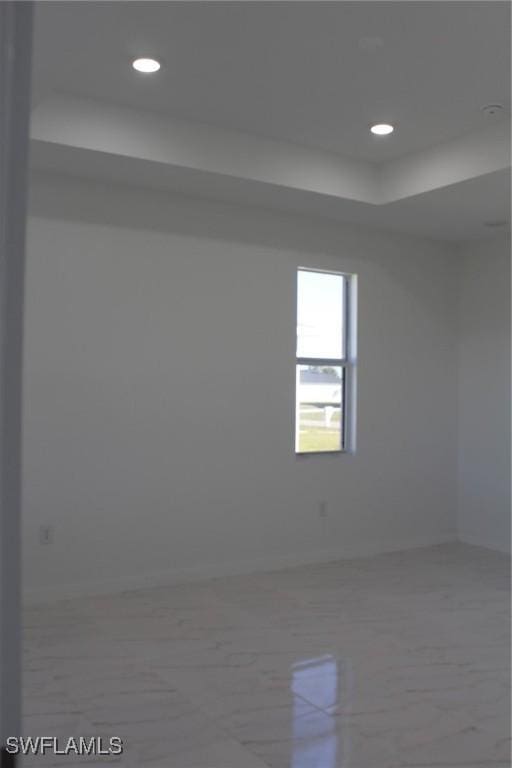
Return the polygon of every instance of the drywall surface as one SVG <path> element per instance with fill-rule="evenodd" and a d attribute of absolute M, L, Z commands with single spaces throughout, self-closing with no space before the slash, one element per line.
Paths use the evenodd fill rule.
<path fill-rule="evenodd" d="M 442 245 L 412 237 L 383 234 L 303 218 L 140 191 L 40 177 L 33 181 L 28 241 L 24 440 L 24 532 L 25 588 L 28 599 L 103 591 L 425 545 L 456 537 L 456 473 L 456 257 Z M 358 273 L 359 335 L 357 454 L 294 456 L 295 316 L 296 269 L 299 265 Z M 40 544 L 40 526 L 51 526 L 51 543 Z M 319 515 L 319 503 L 327 501 L 327 518 Z"/>
<path fill-rule="evenodd" d="M 511 424 L 510 403 L 510 329 L 510 240 L 503 238 L 462 246 L 461 250 L 460 317 L 459 321 L 460 333 L 458 391 L 458 412 L 459 452 L 458 475 L 459 502 L 458 523 L 460 538 L 464 541 L 510 552 L 510 428 Z"/>

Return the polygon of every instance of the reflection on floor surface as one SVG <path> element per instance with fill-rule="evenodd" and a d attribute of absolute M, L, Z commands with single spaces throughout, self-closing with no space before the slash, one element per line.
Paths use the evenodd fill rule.
<path fill-rule="evenodd" d="M 25 610 L 24 736 L 58 736 L 61 749 L 70 737 L 122 737 L 125 751 L 121 757 L 40 756 L 23 758 L 23 766 L 117 765 L 168 768 L 510 768 L 509 645 L 509 558 L 480 548 L 454 544 L 343 562 L 88 599 L 77 599 Z"/>

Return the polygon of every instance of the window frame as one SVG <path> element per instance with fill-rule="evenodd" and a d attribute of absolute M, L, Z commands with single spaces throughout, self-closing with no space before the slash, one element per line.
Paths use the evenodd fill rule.
<path fill-rule="evenodd" d="M 343 284 L 342 335 L 344 356 L 338 357 L 306 357 L 297 355 L 297 331 L 295 345 L 295 372 L 299 365 L 335 367 L 342 369 L 342 392 L 341 407 L 342 421 L 340 433 L 340 448 L 333 450 L 311 451 L 299 451 L 299 416 L 300 410 L 297 406 L 297 374 L 295 388 L 295 421 L 294 440 L 296 457 L 310 457 L 316 455 L 333 455 L 355 453 L 356 443 L 356 414 L 357 316 L 357 275 L 337 270 L 298 266 L 296 270 L 295 313 L 297 330 L 298 325 L 298 281 L 300 272 L 307 272 L 331 275 L 344 278 Z"/>

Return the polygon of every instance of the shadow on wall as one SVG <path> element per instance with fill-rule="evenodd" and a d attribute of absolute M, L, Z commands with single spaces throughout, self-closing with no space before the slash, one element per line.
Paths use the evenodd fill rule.
<path fill-rule="evenodd" d="M 30 215 L 132 229 L 166 232 L 198 238 L 225 240 L 298 254 L 324 254 L 328 264 L 343 257 L 348 270 L 352 261 L 375 266 L 390 277 L 395 285 L 403 285 L 404 293 L 410 296 L 411 312 L 416 313 L 423 303 L 428 310 L 430 299 L 440 292 L 436 264 L 446 272 L 445 255 L 439 251 L 455 252 L 455 246 L 409 235 L 391 232 L 351 223 L 337 222 L 321 217 L 311 217 L 241 204 L 225 203 L 165 192 L 128 187 L 113 183 L 76 180 L 68 176 L 34 173 L 31 178 L 30 195 Z M 399 252 L 402 256 L 404 245 L 410 244 L 411 254 L 416 254 L 419 240 L 422 244 L 422 251 L 432 262 L 430 277 L 423 271 L 419 273 L 414 258 L 409 264 L 403 258 L 393 259 Z M 458 274 L 457 259 L 454 257 L 453 280 Z"/>

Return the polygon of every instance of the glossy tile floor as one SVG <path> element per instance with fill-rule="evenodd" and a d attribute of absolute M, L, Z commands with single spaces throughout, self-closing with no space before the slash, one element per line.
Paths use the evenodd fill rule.
<path fill-rule="evenodd" d="M 90 599 L 75 600 L 26 610 L 25 735 L 122 737 L 126 750 L 121 758 L 68 757 L 25 758 L 23 765 L 118 765 L 169 768 L 510 768 L 509 647 L 509 558 L 483 549 L 455 544 L 343 562 Z"/>

